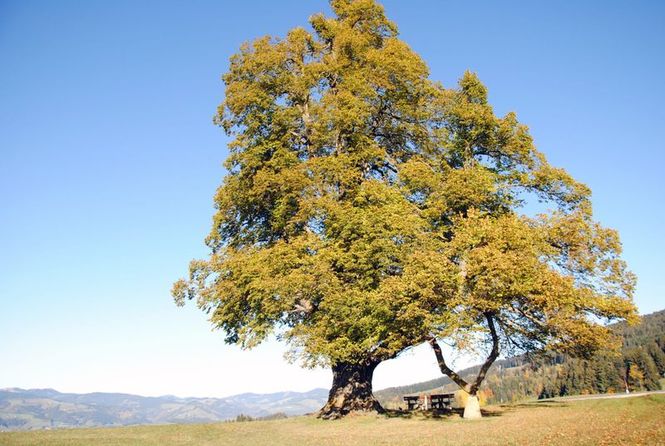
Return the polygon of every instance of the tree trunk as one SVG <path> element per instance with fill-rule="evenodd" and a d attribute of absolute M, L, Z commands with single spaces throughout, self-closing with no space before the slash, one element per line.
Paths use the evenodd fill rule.
<path fill-rule="evenodd" d="M 467 398 L 463 416 L 464 419 L 478 419 L 482 418 L 482 414 L 480 408 L 479 400 L 477 394 L 469 394 Z"/>
<path fill-rule="evenodd" d="M 378 363 L 368 362 L 362 364 L 344 363 L 333 364 L 333 380 L 327 403 L 318 413 L 318 418 L 329 419 L 341 418 L 351 412 L 374 412 L 383 413 L 384 409 L 374 397 L 372 393 L 372 381 L 373 373 Z"/>

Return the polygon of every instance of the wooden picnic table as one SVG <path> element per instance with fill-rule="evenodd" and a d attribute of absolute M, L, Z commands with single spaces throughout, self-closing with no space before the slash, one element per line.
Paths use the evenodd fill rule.
<path fill-rule="evenodd" d="M 427 394 L 412 396 L 404 396 L 403 398 L 407 405 L 407 409 L 409 411 L 418 409 L 425 410 L 431 410 L 435 409 L 440 410 L 451 408 L 452 403 L 454 399 L 454 393 L 442 393 L 440 394 Z"/>

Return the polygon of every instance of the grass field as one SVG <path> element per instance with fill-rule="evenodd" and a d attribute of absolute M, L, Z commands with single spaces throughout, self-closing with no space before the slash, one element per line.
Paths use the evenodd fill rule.
<path fill-rule="evenodd" d="M 601 445 L 665 445 L 665 395 L 652 395 L 643 397 L 606 400 L 536 402 L 510 406 L 489 407 L 485 418 L 478 421 L 463 421 L 457 414 L 434 419 L 419 415 L 411 417 L 397 416 L 354 416 L 338 421 L 323 421 L 308 416 L 272 421 L 219 423 L 212 424 L 147 426 L 97 429 L 67 429 L 47 431 L 0 433 L 0 445 L 211 445 L 369 445 Z"/>

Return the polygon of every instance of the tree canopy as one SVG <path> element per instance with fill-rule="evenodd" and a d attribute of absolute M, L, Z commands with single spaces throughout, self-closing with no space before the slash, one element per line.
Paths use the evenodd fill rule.
<path fill-rule="evenodd" d="M 189 278 L 175 283 L 173 293 L 178 304 L 193 298 L 230 342 L 250 349 L 273 333 L 290 344 L 292 355 L 310 366 L 332 366 L 335 378 L 325 414 L 339 415 L 355 409 L 377 409 L 371 394 L 371 373 L 378 363 L 429 339 L 446 338 L 460 348 L 472 347 L 489 333 L 505 348 L 528 350 L 547 347 L 585 353 L 607 343 L 609 332 L 597 322 L 603 319 L 634 317 L 635 309 L 631 301 L 634 279 L 621 259 L 617 232 L 600 227 L 592 218 L 589 189 L 561 169 L 550 166 L 514 113 L 499 118 L 488 103 L 487 90 L 474 73 L 466 72 L 454 89 L 430 80 L 426 63 L 398 37 L 396 25 L 386 18 L 382 7 L 372 0 L 332 0 L 333 18 L 315 14 L 310 20 L 311 29 L 294 28 L 283 39 L 264 37 L 242 46 L 223 78 L 227 91 L 214 121 L 233 137 L 225 165 L 228 172 L 214 198 L 216 211 L 207 244 L 212 251 L 208 258 L 191 262 Z M 523 207 L 535 199 L 550 205 L 542 215 L 527 217 Z"/>

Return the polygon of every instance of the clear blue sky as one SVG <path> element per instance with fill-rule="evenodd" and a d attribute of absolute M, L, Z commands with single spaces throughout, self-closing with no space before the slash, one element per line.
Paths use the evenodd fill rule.
<path fill-rule="evenodd" d="M 195 308 L 176 309 L 168 292 L 173 281 L 185 273 L 189 259 L 207 254 L 202 241 L 210 226 L 213 193 L 222 178 L 227 138 L 210 120 L 224 93 L 220 75 L 227 69 L 228 59 L 243 41 L 267 34 L 282 35 L 293 26 L 305 24 L 310 13 L 329 10 L 325 1 L 10 1 L 0 1 L 0 379 L 0 387 L 52 387 L 65 391 L 123 391 L 144 394 L 225 395 L 247 391 L 301 390 L 330 384 L 328 371 L 302 371 L 281 361 L 282 347 L 272 342 L 249 354 L 224 345 Z M 665 168 L 665 3 L 660 1 L 474 2 L 423 0 L 384 2 L 388 15 L 398 24 L 402 37 L 429 63 L 433 78 L 451 86 L 466 68 L 476 71 L 488 87 L 497 112 L 516 111 L 549 159 L 592 187 L 597 220 L 620 231 L 627 261 L 640 280 L 635 298 L 642 314 L 665 308 L 664 264 Z M 376 386 L 381 387 L 439 376 L 429 351 L 419 351 L 377 369 Z"/>

